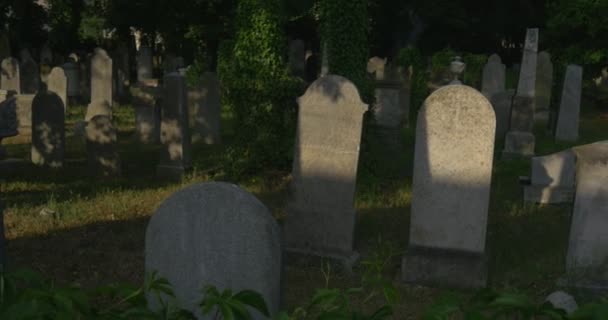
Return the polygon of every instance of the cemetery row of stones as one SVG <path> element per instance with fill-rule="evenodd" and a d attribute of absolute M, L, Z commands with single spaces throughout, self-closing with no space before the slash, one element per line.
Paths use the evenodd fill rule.
<path fill-rule="evenodd" d="M 364 113 L 368 110 L 353 82 L 338 75 L 324 75 L 311 84 L 300 99 L 292 180 L 293 193 L 286 210 L 288 214 L 283 231 L 264 205 L 251 195 L 236 186 L 224 183 L 203 183 L 181 190 L 162 203 L 150 221 L 146 235 L 146 270 L 157 270 L 174 285 L 178 297 L 187 308 L 194 311 L 201 283 L 236 289 L 253 289 L 263 294 L 272 310 L 278 310 L 283 250 L 337 259 L 350 266 L 359 257 L 353 246 L 356 216 L 354 198 Z M 455 81 L 434 91 L 426 100 L 417 119 L 409 248 L 402 262 L 402 279 L 407 282 L 462 287 L 481 287 L 487 284 L 485 245 L 491 178 L 496 140 L 503 138 L 498 129 L 503 121 L 506 158 L 534 155 L 533 124 L 539 113 L 535 109 L 536 101 L 538 29 L 528 29 L 517 91 L 511 93 L 504 88 L 504 67 L 495 56 L 490 58 L 484 72 L 482 93 Z M 534 157 L 531 189 L 545 197 L 555 191 L 556 181 L 567 183 L 573 194 L 574 208 L 567 259 L 567 284 L 584 287 L 605 285 L 605 279 L 589 271 L 572 283 L 570 276 L 581 270 L 599 270 L 608 253 L 608 245 L 601 233 L 608 224 L 605 211 L 608 206 L 608 144 L 602 142 L 570 149 L 553 162 Z M 188 90 L 183 74 L 173 72 L 165 75 L 162 88 L 143 80 L 131 88 L 135 103 L 138 132 L 143 139 L 158 140 L 163 144 L 157 171 L 162 176 L 179 179 L 190 166 L 191 137 L 187 104 L 197 103 L 194 128 L 207 143 L 219 141 L 219 86 L 213 74 L 205 74 L 197 95 Z M 112 61 L 102 49 L 97 49 L 91 61 L 91 98 L 86 117 L 87 150 L 90 163 L 106 174 L 118 174 L 120 165 L 116 149 L 116 131 L 112 125 Z M 32 101 L 32 159 L 34 163 L 53 166 L 61 165 L 63 158 L 65 104 L 58 93 L 40 90 Z M 571 67 L 566 78 L 559 121 L 567 138 L 577 138 L 581 83 L 581 68 Z M 372 109 L 381 126 L 394 128 L 404 124 L 394 118 L 406 114 L 399 87 L 382 85 L 376 89 L 377 105 Z M 7 99 L 3 104 L 18 104 L 19 96 Z M 542 170 L 545 180 L 535 179 Z"/>

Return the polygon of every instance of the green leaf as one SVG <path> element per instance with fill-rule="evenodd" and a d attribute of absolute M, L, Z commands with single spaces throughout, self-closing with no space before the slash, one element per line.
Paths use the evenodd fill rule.
<path fill-rule="evenodd" d="M 233 299 L 238 301 L 253 308 L 261 313 L 266 316 L 270 316 L 270 314 L 267 306 L 262 295 L 254 291 L 250 290 L 243 290 L 234 295 Z"/>

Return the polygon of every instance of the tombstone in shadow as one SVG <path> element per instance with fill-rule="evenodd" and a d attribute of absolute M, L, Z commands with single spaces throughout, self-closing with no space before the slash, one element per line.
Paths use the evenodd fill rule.
<path fill-rule="evenodd" d="M 535 121 L 538 123 L 547 123 L 549 119 L 553 80 L 553 65 L 551 61 L 551 56 L 547 51 L 543 51 L 538 54 L 537 72 L 535 94 Z"/>
<path fill-rule="evenodd" d="M 31 56 L 27 49 L 23 49 L 21 52 L 20 75 L 21 77 L 21 93 L 28 94 L 34 94 L 38 92 L 40 85 L 40 70 L 38 65 Z"/>
<path fill-rule="evenodd" d="M 548 204 L 571 203 L 574 199 L 576 160 L 575 153 L 570 149 L 544 156 L 533 157 L 531 160 L 531 176 L 524 180 L 529 180 L 529 184 L 524 186 L 524 201 L 535 203 Z"/>
<path fill-rule="evenodd" d="M 68 58 L 68 61 L 62 65 L 66 79 L 67 83 L 67 97 L 72 101 L 77 100 L 80 96 L 80 69 L 76 61 L 71 54 L 71 58 Z"/>
<path fill-rule="evenodd" d="M 292 174 L 292 197 L 286 209 L 287 215 L 285 226 L 286 249 L 291 252 L 307 254 L 336 259 L 342 262 L 348 271 L 358 258 L 358 254 L 354 249 L 354 235 L 356 216 L 354 200 L 363 118 L 368 106 L 362 102 L 358 91 L 354 84 L 346 78 L 335 75 L 328 75 L 318 79 L 309 86 L 305 94 L 298 99 L 299 109 L 294 158 Z"/>
<path fill-rule="evenodd" d="M 485 250 L 488 211 L 492 172 L 496 118 L 490 103 L 483 95 L 471 87 L 460 85 L 447 85 L 437 90 L 428 97 L 418 115 L 416 134 L 411 217 L 408 250 L 402 261 L 402 278 L 404 282 L 450 287 L 472 288 L 483 287 L 487 284 L 487 266 Z"/>
<path fill-rule="evenodd" d="M 261 294 L 267 304 L 271 317 L 278 313 L 281 294 L 282 254 L 280 228 L 271 213 L 257 198 L 235 185 L 222 182 L 208 182 L 193 185 L 178 191 L 162 202 L 150 220 L 146 230 L 145 251 L 145 268 L 147 272 L 156 271 L 170 282 L 178 300 L 183 308 L 194 313 L 197 319 L 208 319 L 201 315 L 199 303 L 203 287 L 207 285 L 216 286 L 218 290 L 231 289 L 235 292 L 246 289 L 255 291 Z M 153 310 L 159 307 L 157 297 L 149 295 L 148 300 Z M 251 312 L 254 320 L 269 319 L 256 312 Z"/>
<path fill-rule="evenodd" d="M 506 89 L 505 85 L 506 73 L 506 66 L 502 62 L 501 58 L 496 54 L 494 54 L 489 57 L 487 62 L 483 69 L 482 78 L 482 93 L 486 98 L 490 99 L 493 95 L 499 92 L 504 92 Z"/>
<path fill-rule="evenodd" d="M 150 47 L 141 45 L 139 49 L 137 56 L 137 78 L 139 82 L 144 82 L 149 79 L 153 78 L 152 52 Z"/>
<path fill-rule="evenodd" d="M 34 97 L 32 105 L 32 136 L 31 159 L 34 165 L 47 167 L 58 168 L 63 166 L 65 145 L 65 118 L 63 102 L 57 94 L 46 90 L 44 83 L 43 86 L 38 94 Z"/>
<path fill-rule="evenodd" d="M 136 83 L 130 87 L 132 102 L 135 112 L 135 123 L 136 131 L 135 133 L 138 141 L 145 144 L 154 144 L 160 142 L 161 105 L 162 101 L 161 98 L 162 88 L 154 86 L 148 86 L 142 83 Z"/>
<path fill-rule="evenodd" d="M 99 176 L 108 177 L 121 175 L 121 166 L 120 159 L 117 148 L 117 132 L 113 125 L 110 117 L 106 115 L 96 115 L 88 121 L 85 129 L 87 156 L 90 174 L 94 176 Z"/>
<path fill-rule="evenodd" d="M 507 90 L 493 93 L 490 99 L 496 115 L 497 120 L 496 129 L 496 137 L 495 141 L 500 142 L 504 141 L 507 131 L 508 133 L 511 114 L 511 110 L 513 97 L 515 93 L 514 90 Z"/>
<path fill-rule="evenodd" d="M 299 39 L 294 39 L 289 41 L 289 53 L 288 58 L 291 73 L 295 76 L 303 79 L 305 77 L 306 59 L 306 47 L 304 41 Z"/>
<path fill-rule="evenodd" d="M 17 94 L 21 93 L 20 67 L 18 60 L 12 57 L 8 57 L 3 59 L 0 66 L 0 89 L 9 91 L 13 91 Z"/>
<path fill-rule="evenodd" d="M 576 65 L 569 65 L 566 71 L 560 105 L 559 115 L 558 117 L 555 135 L 555 139 L 559 141 L 566 141 L 573 142 L 578 140 L 579 130 L 579 123 L 582 85 L 583 67 Z"/>
<path fill-rule="evenodd" d="M 192 142 L 201 142 L 205 144 L 217 144 L 221 143 L 221 113 L 220 84 L 218 79 L 214 72 L 205 72 L 202 76 L 198 85 L 190 89 L 188 93 L 189 108 L 192 113 L 193 125 Z"/>

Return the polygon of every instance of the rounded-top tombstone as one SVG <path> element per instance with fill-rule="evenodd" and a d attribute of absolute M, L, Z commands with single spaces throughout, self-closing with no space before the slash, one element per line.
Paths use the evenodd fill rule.
<path fill-rule="evenodd" d="M 59 67 L 54 67 L 49 74 L 47 82 L 48 86 L 48 91 L 52 92 L 58 95 L 61 99 L 65 108 L 67 108 L 67 87 L 68 87 L 66 74 L 63 68 Z"/>
<path fill-rule="evenodd" d="M 236 292 L 246 289 L 258 291 L 264 298 L 272 315 L 277 313 L 279 307 L 281 268 L 281 255 L 280 228 L 269 211 L 257 198 L 235 185 L 221 182 L 210 182 L 192 185 L 173 194 L 161 204 L 149 222 L 146 232 L 145 257 L 145 268 L 147 272 L 156 271 L 170 282 L 182 307 L 195 313 L 199 319 L 208 319 L 201 316 L 198 305 L 202 296 L 201 289 L 208 285 L 214 285 L 220 290 L 229 288 Z M 255 319 L 267 319 L 258 314 Z M 149 297 L 150 303 L 154 303 L 155 298 Z"/>
<path fill-rule="evenodd" d="M 63 102 L 60 97 L 56 94 L 47 90 L 43 90 L 34 97 L 32 104 L 32 113 L 31 117 L 32 123 L 32 137 L 31 160 L 36 165 L 57 168 L 63 166 L 65 145 L 65 118 Z"/>
<path fill-rule="evenodd" d="M 491 104 L 481 93 L 470 87 L 462 85 L 449 85 L 439 89 L 427 98 L 418 116 L 416 135 L 409 249 L 403 263 L 403 275 L 405 281 L 464 287 L 484 287 L 486 269 L 483 257 L 485 246 L 487 220 L 493 159 L 496 118 Z"/>

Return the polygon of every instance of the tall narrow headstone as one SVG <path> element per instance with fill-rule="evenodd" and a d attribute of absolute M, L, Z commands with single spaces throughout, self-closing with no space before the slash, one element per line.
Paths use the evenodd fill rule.
<path fill-rule="evenodd" d="M 191 167 L 191 139 L 189 125 L 186 84 L 185 77 L 176 72 L 168 74 L 164 78 L 164 85 L 161 130 L 161 140 L 162 146 L 160 154 L 160 162 L 157 168 L 157 175 L 161 177 L 177 180 L 181 179 L 186 171 Z"/>
<path fill-rule="evenodd" d="M 497 121 L 496 124 L 496 141 L 503 141 L 507 132 L 508 133 L 511 114 L 512 102 L 514 94 L 514 90 L 507 90 L 494 93 L 490 99 L 495 112 Z"/>
<path fill-rule="evenodd" d="M 535 121 L 540 122 L 547 122 L 549 118 L 551 96 L 553 77 L 553 65 L 551 61 L 551 57 L 549 53 L 545 51 L 541 51 L 538 55 L 536 86 L 535 93 L 536 91 L 535 114 Z"/>
<path fill-rule="evenodd" d="M 13 91 L 18 94 L 21 93 L 20 68 L 18 60 L 12 57 L 8 57 L 3 59 L 1 63 L 0 82 L 0 89 L 9 91 Z"/>
<path fill-rule="evenodd" d="M 63 103 L 63 107 L 67 109 L 67 78 L 63 68 L 59 67 L 54 67 L 49 74 L 47 82 L 48 86 L 48 91 L 52 92 L 58 95 L 61 99 Z"/>
<path fill-rule="evenodd" d="M 96 48 L 95 53 L 91 60 L 91 102 L 97 102 L 106 101 L 111 107 L 113 101 L 112 84 L 113 74 L 112 60 L 108 55 L 106 51 L 100 48 Z"/>
<path fill-rule="evenodd" d="M 573 65 L 568 65 L 566 72 L 561 99 L 559 114 L 557 124 L 555 136 L 556 140 L 565 141 L 576 141 L 578 138 L 580 109 L 582 84 L 582 80 L 583 70 L 581 66 Z"/>
<path fill-rule="evenodd" d="M 363 118 L 368 106 L 362 102 L 356 86 L 346 78 L 335 75 L 328 75 L 318 79 L 309 86 L 305 94 L 298 99 L 299 109 L 295 151 L 292 173 L 293 177 L 293 196 L 287 208 L 287 217 L 285 227 L 286 247 L 291 251 L 340 259 L 347 263 L 357 256 L 353 248 L 356 212 L 354 206 L 354 198 Z"/>
<path fill-rule="evenodd" d="M 19 136 L 25 137 L 27 142 L 31 138 L 32 128 L 32 110 L 33 100 L 36 95 L 28 94 L 21 94 L 16 96 L 17 98 L 16 104 L 17 118 L 19 125 Z"/>
<path fill-rule="evenodd" d="M 40 166 L 46 166 L 56 168 L 63 166 L 65 145 L 65 115 L 63 103 L 61 99 L 56 93 L 44 90 L 41 90 L 34 98 L 32 104 L 32 138 L 31 159 L 33 164 Z"/>
<path fill-rule="evenodd" d="M 80 96 L 80 70 L 77 64 L 73 61 L 69 61 L 62 65 L 67 81 L 67 97 L 74 98 Z"/>
<path fill-rule="evenodd" d="M 161 118 L 160 99 L 159 95 L 160 88 L 153 86 L 145 86 L 141 82 L 130 87 L 132 102 L 135 112 L 135 122 L 137 139 L 142 143 L 148 144 L 151 143 L 160 143 L 160 124 Z"/>
<path fill-rule="evenodd" d="M 193 142 L 201 141 L 206 144 L 216 144 L 221 143 L 221 112 L 220 89 L 219 81 L 215 73 L 207 72 L 202 76 L 200 85 L 189 91 L 189 101 L 194 118 L 192 138 Z"/>
<path fill-rule="evenodd" d="M 33 59 L 27 49 L 23 49 L 21 52 L 20 75 L 21 79 L 21 93 L 30 94 L 34 94 L 39 91 L 40 83 L 40 70 L 38 65 Z"/>
<path fill-rule="evenodd" d="M 148 79 L 152 79 L 152 53 L 150 48 L 146 46 L 140 46 L 137 57 L 137 77 L 139 82 L 143 82 Z"/>
<path fill-rule="evenodd" d="M 202 288 L 208 285 L 216 286 L 219 290 L 230 289 L 235 293 L 245 289 L 253 290 L 261 294 L 267 304 L 271 317 L 278 312 L 281 293 L 281 272 L 282 258 L 280 228 L 268 209 L 254 196 L 235 185 L 222 182 L 207 182 L 193 185 L 176 192 L 162 203 L 151 218 L 146 231 L 145 256 L 145 268 L 147 272 L 157 271 L 161 277 L 166 278 L 174 289 L 179 306 L 194 313 L 197 319 L 209 319 L 201 315 L 199 306 Z M 149 295 L 148 300 L 154 309 L 158 303 L 155 297 Z M 256 312 L 252 312 L 253 319 L 267 319 Z"/>
<path fill-rule="evenodd" d="M 515 97 L 513 101 L 510 129 L 506 136 L 503 154 L 503 158 L 526 157 L 534 155 L 535 143 L 535 137 L 533 133 L 535 106 L 535 93 L 537 62 L 538 36 L 538 29 L 534 28 L 532 29 L 527 29 L 525 44 L 523 54 L 522 63 L 519 74 L 519 80 Z"/>
<path fill-rule="evenodd" d="M 576 183 L 576 189 L 566 261 L 567 285 L 605 294 L 608 293 L 608 274 L 605 269 L 608 262 L 608 235 L 606 231 L 608 227 L 608 141 L 601 142 L 573 148 L 577 156 Z"/>
<path fill-rule="evenodd" d="M 501 59 L 497 54 L 494 54 L 489 57 L 487 62 L 483 69 L 482 78 L 482 93 L 489 99 L 496 93 L 506 91 L 505 86 L 506 68 Z"/>
<path fill-rule="evenodd" d="M 117 132 L 113 125 L 110 117 L 105 115 L 96 115 L 88 121 L 85 130 L 87 155 L 90 173 L 96 176 L 113 176 L 120 175 L 121 169 L 120 158 L 117 149 Z"/>
<path fill-rule="evenodd" d="M 305 74 L 305 70 L 306 56 L 305 58 L 306 51 L 306 47 L 304 41 L 299 39 L 294 39 L 289 42 L 289 63 L 291 71 L 293 75 L 299 77 L 304 78 Z"/>
<path fill-rule="evenodd" d="M 471 87 L 460 85 L 448 85 L 437 90 L 426 99 L 417 120 L 411 217 L 408 249 L 402 264 L 402 279 L 407 282 L 459 287 L 483 287 L 486 283 L 487 268 L 484 256 L 493 159 L 496 118 L 490 102 L 480 93 Z"/>

